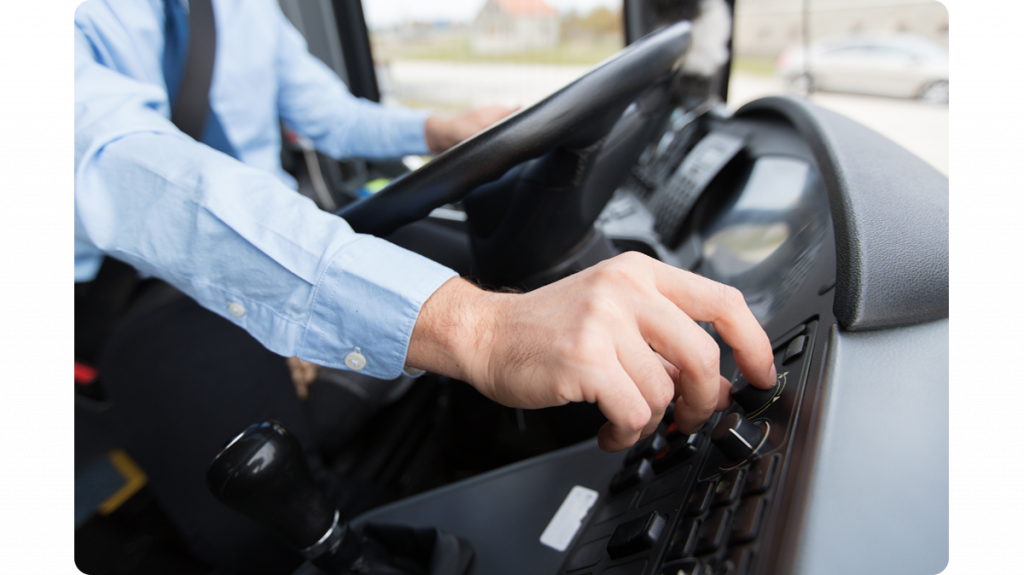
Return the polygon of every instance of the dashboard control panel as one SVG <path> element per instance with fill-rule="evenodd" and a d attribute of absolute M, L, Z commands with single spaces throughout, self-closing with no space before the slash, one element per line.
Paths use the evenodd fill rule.
<path fill-rule="evenodd" d="M 858 573 L 864 548 L 885 559 L 871 566 L 885 573 L 940 572 L 948 555 L 948 370 L 948 322 L 942 308 L 949 292 L 940 275 L 949 262 L 941 224 L 948 220 L 948 181 L 887 140 L 848 120 L 795 99 L 767 97 L 731 114 L 717 110 L 673 111 L 594 224 L 619 250 L 634 250 L 739 289 L 772 343 L 778 380 L 771 390 L 755 388 L 741 375 L 726 345 L 719 366 L 731 384 L 732 404 L 693 435 L 680 432 L 668 417 L 655 432 L 624 453 L 601 453 L 595 441 L 579 444 L 374 511 L 359 519 L 438 526 L 469 538 L 478 556 L 473 572 L 493 574 L 546 573 L 562 575 L 746 575 Z M 538 538 L 577 485 L 598 493 L 567 547 L 548 547 Z M 893 218 L 914 220 L 911 244 L 894 235 Z M 893 435 L 918 445 L 912 467 Z M 928 410 L 907 414 L 904 407 L 923 395 L 931 402 Z M 907 481 L 876 482 L 897 468 Z M 886 426 L 863 426 L 867 411 Z M 712 325 L 702 326 L 722 344 Z M 878 529 L 878 517 L 885 517 L 887 529 Z"/>
<path fill-rule="evenodd" d="M 669 414 L 655 433 L 633 446 L 607 488 L 607 494 L 594 510 L 573 547 L 568 552 L 560 573 L 575 575 L 593 574 L 640 575 L 651 573 L 670 575 L 748 575 L 762 548 L 762 534 L 771 527 L 773 514 L 780 503 L 779 490 L 788 469 L 791 429 L 795 426 L 809 366 L 808 354 L 793 352 L 813 345 L 820 322 L 811 319 L 773 343 L 778 380 L 770 391 L 750 386 L 738 371 L 733 378 L 733 404 L 728 410 L 711 418 L 699 432 L 689 435 L 679 432 Z"/>

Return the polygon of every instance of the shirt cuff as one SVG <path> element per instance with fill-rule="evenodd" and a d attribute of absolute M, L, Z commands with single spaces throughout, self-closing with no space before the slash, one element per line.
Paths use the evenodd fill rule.
<path fill-rule="evenodd" d="M 425 134 L 425 122 L 431 115 L 430 111 L 405 108 L 387 108 L 390 118 L 394 123 L 397 142 L 396 149 L 407 150 L 406 154 L 424 155 L 430 153 Z"/>
<path fill-rule="evenodd" d="M 309 320 L 299 345 L 297 355 L 304 360 L 323 366 L 357 371 L 386 380 L 397 378 L 402 373 L 413 328 L 423 303 L 443 284 L 458 274 L 451 269 L 373 236 L 360 236 L 358 249 L 344 249 L 329 264 L 315 287 Z"/>

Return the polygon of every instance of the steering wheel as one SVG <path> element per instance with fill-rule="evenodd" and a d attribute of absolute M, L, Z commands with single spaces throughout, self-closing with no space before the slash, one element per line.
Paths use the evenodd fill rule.
<path fill-rule="evenodd" d="M 681 65 L 690 41 L 691 23 L 683 21 L 646 36 L 600 64 L 585 75 L 541 101 L 508 117 L 438 156 L 424 166 L 394 181 L 376 194 L 348 205 L 337 212 L 357 232 L 384 236 L 404 225 L 426 217 L 433 209 L 462 199 L 476 188 L 502 177 L 512 168 L 557 149 L 578 149 L 591 146 L 608 132 L 631 103 L 656 83 L 672 75 Z"/>

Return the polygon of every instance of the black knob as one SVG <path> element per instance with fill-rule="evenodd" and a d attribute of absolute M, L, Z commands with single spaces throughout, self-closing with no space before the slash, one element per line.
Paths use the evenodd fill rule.
<path fill-rule="evenodd" d="M 740 462 L 748 458 L 761 447 L 764 437 L 764 430 L 759 426 L 751 422 L 745 417 L 738 413 L 733 412 L 722 418 L 713 430 L 711 436 L 712 441 L 725 456 L 732 462 Z"/>
<path fill-rule="evenodd" d="M 296 438 L 277 422 L 270 421 L 250 426 L 230 442 L 214 459 L 207 473 L 207 484 L 216 498 L 229 507 L 263 524 L 277 532 L 295 548 L 305 550 L 317 544 L 329 533 L 345 526 L 336 526 L 338 518 L 335 506 L 323 495 L 314 483 L 300 444 Z"/>
<path fill-rule="evenodd" d="M 743 375 L 739 375 L 733 383 L 730 395 L 744 410 L 748 416 L 755 417 L 764 411 L 781 398 L 781 394 L 784 388 L 784 378 L 780 377 L 776 385 L 768 389 L 761 389 L 750 384 Z"/>

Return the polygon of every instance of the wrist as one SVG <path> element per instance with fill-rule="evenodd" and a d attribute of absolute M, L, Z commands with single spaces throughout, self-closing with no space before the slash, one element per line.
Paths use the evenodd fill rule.
<path fill-rule="evenodd" d="M 447 121 L 435 116 L 431 116 L 425 121 L 424 128 L 424 136 L 429 151 L 435 154 L 440 153 L 449 147 L 447 135 Z"/>
<path fill-rule="evenodd" d="M 452 278 L 432 294 L 422 307 L 414 327 L 407 354 L 406 365 L 458 379 L 471 384 L 486 395 L 490 380 L 490 358 L 500 316 L 511 294 L 501 294 L 486 291 L 461 278 Z"/>

